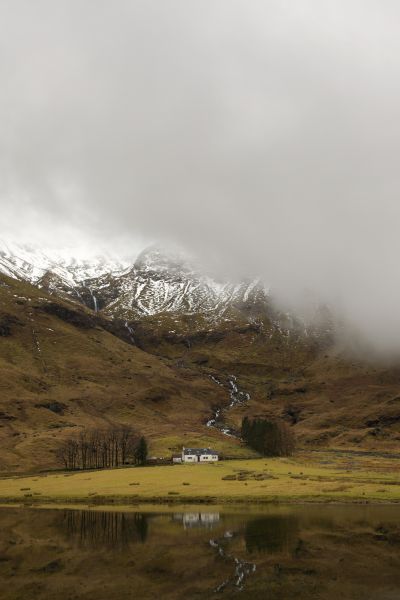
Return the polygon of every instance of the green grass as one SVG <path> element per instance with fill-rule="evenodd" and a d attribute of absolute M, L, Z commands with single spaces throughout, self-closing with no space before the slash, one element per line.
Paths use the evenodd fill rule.
<path fill-rule="evenodd" d="M 9 478 L 0 480 L 0 502 L 22 501 L 27 502 L 90 502 L 105 503 L 113 501 L 120 504 L 134 502 L 194 502 L 198 501 L 219 502 L 270 502 L 335 501 L 357 502 L 361 501 L 400 502 L 400 483 L 399 470 L 396 459 L 362 456 L 354 463 L 352 455 L 344 453 L 338 454 L 326 452 L 317 454 L 303 453 L 294 458 L 235 460 L 205 465 L 186 465 L 128 468 L 90 472 L 48 474 L 43 476 Z M 349 461 L 353 461 L 350 469 Z"/>

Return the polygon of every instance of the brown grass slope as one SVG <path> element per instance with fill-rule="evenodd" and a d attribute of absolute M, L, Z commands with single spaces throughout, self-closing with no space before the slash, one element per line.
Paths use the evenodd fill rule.
<path fill-rule="evenodd" d="M 400 367 L 356 361 L 338 348 L 326 331 L 307 336 L 301 331 L 283 329 L 265 312 L 257 322 L 246 320 L 243 310 L 229 316 L 229 320 L 212 324 L 199 315 L 162 315 L 144 318 L 134 324 L 135 337 L 141 348 L 133 346 L 125 325 L 94 313 L 80 304 L 59 300 L 30 285 L 2 276 L 0 283 L 0 471 L 23 471 L 57 467 L 54 451 L 63 439 L 79 431 L 80 427 L 101 427 L 111 424 L 130 424 L 150 439 L 150 454 L 167 455 L 182 445 L 215 445 L 227 454 L 241 456 L 250 454 L 236 441 L 204 425 L 216 406 L 226 406 L 229 401 L 229 389 L 214 384 L 208 376 L 236 375 L 240 388 L 252 394 L 249 402 L 225 413 L 224 420 L 238 429 L 243 416 L 263 415 L 285 419 L 293 428 L 301 446 L 361 448 L 377 451 L 398 449 L 400 437 Z"/>
<path fill-rule="evenodd" d="M 250 402 L 225 414 L 225 420 L 233 426 L 239 427 L 243 416 L 263 415 L 283 419 L 292 426 L 301 446 L 341 447 L 377 450 L 394 450 L 399 448 L 400 434 L 400 365 L 356 358 L 337 344 L 330 330 L 317 330 L 306 336 L 303 331 L 283 329 L 272 319 L 265 315 L 256 324 L 243 318 L 219 323 L 211 327 L 196 317 L 183 317 L 161 315 L 147 318 L 136 324 L 136 336 L 145 350 L 174 360 L 178 364 L 204 373 L 235 374 L 240 387 L 251 394 Z"/>
<path fill-rule="evenodd" d="M 195 443 L 200 437 L 203 443 L 212 444 L 221 435 L 206 428 L 204 423 L 211 413 L 211 405 L 227 402 L 226 394 L 201 373 L 192 369 L 178 368 L 169 361 L 145 352 L 117 337 L 119 326 L 76 304 L 56 300 L 33 286 L 2 276 L 0 280 L 0 442 L 1 446 L 0 471 L 22 471 L 56 467 L 54 451 L 62 439 L 78 432 L 80 427 L 103 427 L 109 424 L 130 424 L 150 439 L 150 452 L 165 453 L 183 443 Z M 230 442 L 234 450 L 238 444 Z"/>

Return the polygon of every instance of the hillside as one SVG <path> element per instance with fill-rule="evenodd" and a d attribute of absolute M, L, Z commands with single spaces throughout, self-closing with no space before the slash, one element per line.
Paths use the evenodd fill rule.
<path fill-rule="evenodd" d="M 50 298 L 30 284 L 2 276 L 0 280 L 0 442 L 3 450 L 0 461 L 0 470 L 14 471 L 52 467 L 56 466 L 54 450 L 62 439 L 77 431 L 81 427 L 101 427 L 111 423 L 128 423 L 150 438 L 150 450 L 159 454 L 187 441 L 193 443 L 200 437 L 211 445 L 220 434 L 204 426 L 211 413 L 213 404 L 227 402 L 227 394 L 211 382 L 209 378 L 194 370 L 178 368 L 168 361 L 144 352 L 118 336 L 123 334 L 116 324 L 82 307 Z M 230 442 L 234 450 L 237 442 Z"/>
<path fill-rule="evenodd" d="M 357 360 L 338 345 L 327 311 L 321 310 L 308 325 L 276 310 L 264 288 L 255 282 L 222 285 L 202 275 L 179 257 L 163 256 L 157 248 L 150 248 L 141 254 L 133 266 L 119 272 L 100 273 L 105 264 L 68 267 L 62 278 L 58 269 L 42 271 L 37 264 L 19 261 L 10 254 L 7 264 L 19 265 L 18 280 L 1 276 L 0 295 L 0 439 L 4 441 L 0 470 L 19 470 L 55 467 L 54 450 L 61 440 L 82 427 L 103 426 L 108 423 L 128 423 L 149 437 L 151 454 L 162 456 L 184 444 L 214 445 L 231 456 L 247 453 L 236 438 L 243 415 L 282 418 L 293 428 L 300 446 L 361 448 L 376 451 L 396 449 L 400 438 L 400 367 Z M 98 276 L 80 280 L 81 275 L 90 276 L 96 271 Z"/>
<path fill-rule="evenodd" d="M 136 339 L 146 351 L 175 360 L 177 364 L 209 374 L 234 375 L 241 388 L 250 394 L 248 402 L 238 404 L 221 415 L 229 427 L 238 428 L 244 415 L 252 416 L 259 415 L 283 419 L 292 427 L 301 446 L 318 447 L 357 447 L 374 450 L 397 449 L 400 439 L 400 368 L 398 364 L 387 365 L 354 358 L 327 333 L 316 332 L 307 336 L 293 329 L 283 330 L 272 320 L 265 317 L 257 323 L 236 322 L 222 323 L 218 327 L 197 329 L 198 323 L 190 328 L 187 317 L 182 317 L 183 323 L 181 334 L 175 322 L 176 332 L 171 335 L 169 317 L 164 315 L 164 319 L 157 317 L 143 319 L 136 326 Z"/>

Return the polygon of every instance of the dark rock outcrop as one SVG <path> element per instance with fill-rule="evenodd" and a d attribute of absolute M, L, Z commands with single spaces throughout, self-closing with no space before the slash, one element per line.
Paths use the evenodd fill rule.
<path fill-rule="evenodd" d="M 0 337 L 7 337 L 11 335 L 12 335 L 12 325 L 19 324 L 20 324 L 20 321 L 15 317 L 13 315 L 3 314 L 4 315 L 0 315 Z"/>

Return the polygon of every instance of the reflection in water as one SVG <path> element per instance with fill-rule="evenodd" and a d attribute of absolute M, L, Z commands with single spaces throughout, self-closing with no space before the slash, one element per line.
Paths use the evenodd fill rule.
<path fill-rule="evenodd" d="M 249 553 L 258 552 L 266 552 L 275 553 L 283 551 L 287 552 L 295 546 L 298 540 L 299 525 L 296 517 L 292 515 L 271 515 L 247 521 L 245 532 L 245 538 L 246 548 Z"/>
<path fill-rule="evenodd" d="M 184 512 L 182 513 L 174 513 L 172 519 L 176 522 L 182 522 L 184 529 L 188 528 L 197 527 L 210 529 L 214 527 L 218 523 L 220 519 L 220 512 Z"/>
<path fill-rule="evenodd" d="M 145 543 L 148 531 L 148 515 L 139 513 L 107 512 L 102 512 L 86 510 L 65 510 L 59 525 L 69 538 L 78 539 L 81 546 L 89 546 L 94 547 L 105 546 L 113 549 L 130 545 L 138 542 Z"/>
<path fill-rule="evenodd" d="M 229 561 L 232 561 L 234 566 L 234 572 L 214 589 L 215 592 L 220 593 L 230 587 L 236 588 L 242 590 L 249 576 L 256 571 L 256 564 L 248 562 L 227 552 L 227 541 L 230 541 L 235 535 L 230 531 L 226 531 L 221 539 L 210 539 L 209 543 L 211 547 L 217 550 L 219 557 Z"/>
<path fill-rule="evenodd" d="M 141 512 L 94 510 L 44 510 L 9 508 L 0 508 L 0 600 L 129 600 L 136 598 L 143 600 L 179 600 L 220 598 L 247 600 L 315 600 L 397 600 L 400 596 L 400 506 L 367 506 L 229 507 L 226 512 L 212 506 L 175 510 L 160 506 L 158 512 Z"/>

